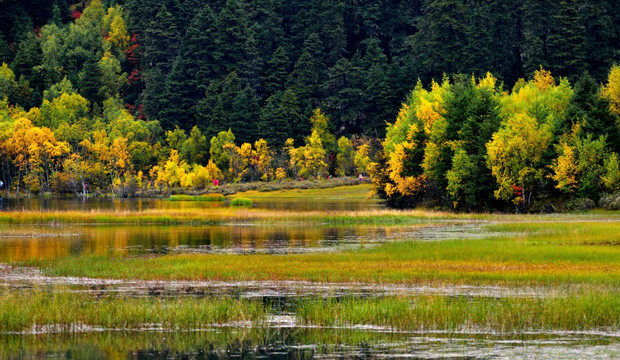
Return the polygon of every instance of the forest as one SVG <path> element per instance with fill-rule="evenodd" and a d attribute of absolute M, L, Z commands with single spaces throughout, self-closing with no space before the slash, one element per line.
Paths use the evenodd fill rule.
<path fill-rule="evenodd" d="M 596 202 L 620 189 L 620 173 L 618 169 L 620 98 L 620 7 L 616 1 L 543 1 L 539 0 L 477 1 L 425 0 L 414 1 L 188 0 L 65 1 L 61 0 L 2 1 L 0 7 L 3 19 L 0 28 L 0 176 L 8 193 L 37 195 L 49 192 L 84 196 L 88 193 L 133 196 L 144 191 L 195 191 L 211 187 L 216 180 L 230 183 L 370 174 L 376 192 L 394 207 L 423 205 L 461 210 L 528 209 L 544 198 Z"/>

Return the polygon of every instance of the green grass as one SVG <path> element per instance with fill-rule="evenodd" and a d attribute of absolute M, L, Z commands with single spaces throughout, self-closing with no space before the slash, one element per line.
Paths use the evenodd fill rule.
<path fill-rule="evenodd" d="M 415 330 L 419 329 L 448 331 L 471 330 L 494 331 L 502 333 L 513 332 L 555 330 L 583 330 L 603 328 L 616 330 L 620 324 L 620 293 L 616 292 L 574 294 L 566 297 L 526 298 L 480 298 L 472 299 L 464 297 L 452 298 L 441 296 L 423 296 L 412 298 L 355 299 L 317 301 L 313 302 L 301 301 L 298 312 L 302 321 L 307 324 L 325 326 L 345 326 L 357 324 L 372 324 L 398 330 Z"/>
<path fill-rule="evenodd" d="M 232 198 L 231 204 L 232 206 L 241 207 L 252 207 L 252 203 L 253 203 L 251 199 L 243 197 L 237 197 L 233 199 Z"/>
<path fill-rule="evenodd" d="M 202 195 L 172 195 L 166 200 L 171 201 L 196 201 L 203 202 L 201 201 L 212 202 L 225 201 L 224 195 L 220 194 L 204 194 Z"/>
<path fill-rule="evenodd" d="M 197 329 L 203 326 L 238 321 L 261 321 L 268 310 L 265 305 L 258 302 L 239 300 L 228 298 L 180 298 L 172 299 L 95 297 L 60 290 L 51 292 L 44 291 L 12 292 L 0 293 L 0 332 L 24 331 L 49 325 L 59 326 L 64 332 L 71 332 L 76 324 L 102 327 L 110 329 L 138 329 L 151 324 L 156 324 L 169 329 Z"/>
<path fill-rule="evenodd" d="M 434 330 L 451 331 L 468 330 L 506 333 L 527 331 L 617 329 L 620 324 L 620 293 L 616 292 L 582 293 L 561 297 L 529 298 L 483 298 L 475 299 L 435 296 L 372 298 L 349 298 L 337 299 L 305 298 L 292 305 L 289 310 L 302 324 L 332 327 L 336 326 L 367 325 L 383 326 L 397 330 Z M 90 295 L 58 291 L 50 292 L 34 291 L 0 293 L 0 332 L 43 330 L 48 326 L 54 326 L 56 330 L 63 332 L 79 331 L 79 325 L 112 329 L 139 329 L 147 327 L 161 327 L 165 329 L 184 330 L 202 329 L 214 325 L 242 321 L 246 321 L 256 326 L 264 326 L 268 315 L 275 311 L 261 300 L 221 298 L 200 299 L 191 297 L 154 299 L 148 298 L 104 297 L 100 298 Z"/>
<path fill-rule="evenodd" d="M 275 224 L 285 223 L 316 224 L 408 224 L 440 219 L 444 220 L 459 219 L 463 215 L 439 212 L 416 211 L 378 210 L 356 212 L 350 211 L 290 211 L 238 208 L 213 208 L 211 209 L 179 209 L 173 210 L 161 209 L 141 211 L 92 211 L 88 212 L 74 211 L 22 211 L 0 212 L 0 224 L 122 224 L 200 225 L 244 223 Z"/>
<path fill-rule="evenodd" d="M 76 211 L 18 211 L 0 212 L 0 224 L 124 224 L 203 225 L 244 223 L 273 224 L 290 223 L 332 225 L 354 225 L 358 224 L 387 225 L 427 223 L 440 220 L 518 222 L 533 222 L 538 221 L 556 223 L 563 223 L 573 221 L 587 221 L 620 220 L 620 214 L 612 212 L 561 215 L 521 215 L 499 214 L 469 214 L 423 210 L 396 210 L 384 209 L 357 211 L 326 210 L 318 211 L 293 211 L 238 208 L 216 208 L 204 209 L 195 208 L 191 209 L 153 209 L 142 211 L 112 211 L 108 210 Z"/>
<path fill-rule="evenodd" d="M 218 254 L 182 254 L 153 257 L 74 256 L 51 260 L 34 260 L 21 264 L 41 267 L 47 274 L 61 276 L 83 276 L 101 278 L 180 280 L 306 280 L 318 282 L 344 282 L 472 284 L 526 285 L 590 284 L 594 285 L 615 286 L 620 285 L 620 247 L 609 244 L 620 236 L 620 223 L 612 222 L 593 223 L 533 224 L 492 225 L 491 230 L 506 232 L 503 236 L 478 239 L 429 241 L 399 241 L 372 247 L 333 253 L 290 254 L 275 256 L 266 254 L 242 255 Z"/>

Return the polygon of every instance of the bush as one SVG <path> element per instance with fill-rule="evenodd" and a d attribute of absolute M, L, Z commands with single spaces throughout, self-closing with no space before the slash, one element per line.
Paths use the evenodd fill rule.
<path fill-rule="evenodd" d="M 237 197 L 239 198 L 235 198 L 231 201 L 231 205 L 234 206 L 236 206 L 243 207 L 241 206 L 250 207 L 252 206 L 252 200 L 247 198 L 241 197 Z"/>
<path fill-rule="evenodd" d="M 566 204 L 566 210 L 571 211 L 588 211 L 594 208 L 596 203 L 592 200 L 588 198 L 579 198 L 581 199 L 576 199 L 571 201 Z"/>
<path fill-rule="evenodd" d="M 599 206 L 607 210 L 620 210 L 620 192 L 617 193 L 608 195 L 601 198 L 599 202 Z"/>

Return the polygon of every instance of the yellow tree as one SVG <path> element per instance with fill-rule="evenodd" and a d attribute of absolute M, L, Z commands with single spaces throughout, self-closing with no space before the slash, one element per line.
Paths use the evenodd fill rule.
<path fill-rule="evenodd" d="M 70 125 L 77 124 L 84 124 L 88 123 L 87 116 L 89 104 L 87 99 L 76 93 L 69 94 L 63 93 L 58 97 L 53 98 L 52 101 L 45 99 L 40 109 L 40 117 L 37 125 L 56 129 L 62 124 L 66 124 Z"/>
<path fill-rule="evenodd" d="M 318 176 L 326 177 L 328 168 L 325 159 L 326 153 L 321 138 L 318 131 L 314 130 L 311 135 L 311 136 L 306 139 L 306 145 L 298 148 L 289 147 L 289 153 L 291 161 L 291 165 L 298 171 L 300 177 L 307 178 Z"/>
<path fill-rule="evenodd" d="M 565 141 L 563 141 L 557 146 L 559 155 L 552 165 L 553 174 L 551 174 L 551 178 L 557 182 L 556 188 L 561 190 L 573 195 L 578 188 L 579 184 L 578 178 L 579 174 L 577 154 L 576 153 L 576 149 Z"/>
<path fill-rule="evenodd" d="M 609 72 L 607 84 L 604 85 L 600 94 L 609 100 L 610 106 L 611 111 L 620 117 L 620 65 L 614 65 Z"/>
<path fill-rule="evenodd" d="M 497 199 L 512 200 L 516 205 L 525 204 L 529 207 L 536 182 L 545 178 L 545 171 L 542 161 L 543 155 L 551 143 L 552 135 L 549 125 L 540 123 L 534 118 L 525 114 L 517 114 L 507 119 L 499 131 L 494 134 L 492 140 L 486 145 L 487 151 L 487 163 L 493 175 L 496 179 L 499 188 L 494 192 Z"/>
<path fill-rule="evenodd" d="M 251 162 L 257 171 L 259 175 L 261 180 L 266 181 L 270 180 L 273 176 L 271 163 L 272 157 L 267 141 L 262 138 L 254 142 L 255 154 Z"/>
<path fill-rule="evenodd" d="M 606 158 L 604 164 L 604 170 L 602 175 L 601 180 L 605 189 L 609 191 L 614 192 L 620 191 L 620 166 L 618 156 L 616 153 L 610 153 Z"/>
<path fill-rule="evenodd" d="M 18 193 L 19 189 L 20 176 L 24 175 L 24 180 L 29 190 L 34 192 L 38 192 L 44 188 L 49 189 L 50 180 L 52 173 L 57 170 L 61 161 L 61 158 L 69 152 L 69 147 L 67 143 L 57 141 L 52 131 L 48 128 L 42 128 L 33 126 L 30 120 L 22 117 L 16 120 L 10 141 L 7 147 L 8 152 L 12 156 L 15 166 L 19 169 L 18 184 Z"/>
<path fill-rule="evenodd" d="M 354 159 L 354 155 L 355 151 L 352 142 L 347 138 L 343 136 L 338 139 L 338 147 L 337 162 L 338 166 L 336 171 L 336 175 L 341 176 L 349 176 L 354 175 L 355 169 Z"/>
<path fill-rule="evenodd" d="M 368 166 L 370 162 L 370 145 L 366 144 L 361 144 L 357 149 L 355 153 L 354 160 L 354 164 L 357 172 L 362 174 L 366 174 Z"/>
<path fill-rule="evenodd" d="M 115 46 L 120 51 L 124 51 L 130 41 L 130 37 L 127 31 L 126 22 L 124 18 L 124 11 L 120 4 L 109 8 L 103 20 L 103 30 L 106 34 L 106 40 Z"/>

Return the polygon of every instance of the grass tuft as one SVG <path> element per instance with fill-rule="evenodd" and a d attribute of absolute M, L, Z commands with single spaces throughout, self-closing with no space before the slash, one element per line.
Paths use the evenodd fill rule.
<path fill-rule="evenodd" d="M 232 200 L 231 203 L 232 206 L 243 207 L 251 207 L 253 203 L 251 199 L 242 197 L 237 197 Z"/>

